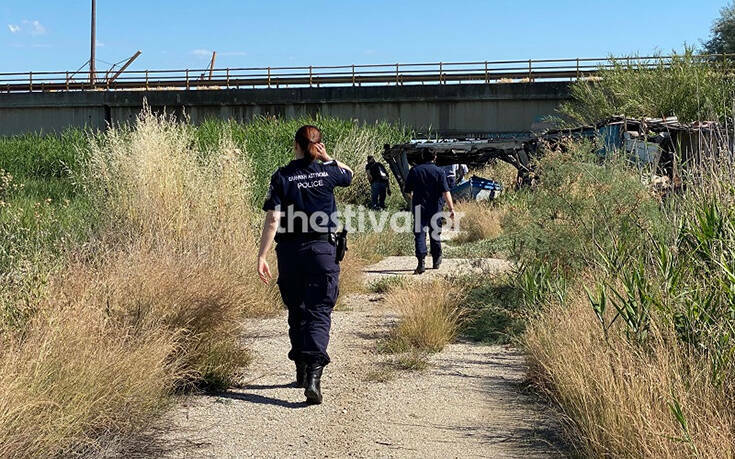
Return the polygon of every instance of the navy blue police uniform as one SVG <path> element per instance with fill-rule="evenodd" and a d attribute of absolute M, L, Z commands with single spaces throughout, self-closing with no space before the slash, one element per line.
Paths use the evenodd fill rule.
<path fill-rule="evenodd" d="M 409 171 L 404 189 L 408 193 L 412 193 L 412 208 L 414 219 L 415 253 L 418 258 L 423 258 L 427 255 L 426 238 L 426 229 L 429 228 L 430 244 L 430 251 L 433 258 L 437 259 L 442 253 L 440 238 L 441 226 L 437 227 L 435 232 L 431 226 L 433 218 L 434 223 L 439 224 L 434 216 L 442 211 L 444 202 L 442 194 L 449 190 L 445 172 L 433 163 L 424 163 L 415 166 Z"/>
<path fill-rule="evenodd" d="M 331 324 L 331 313 L 338 297 L 339 265 L 336 261 L 336 250 L 333 234 L 337 224 L 332 217 L 336 211 L 334 187 L 347 186 L 352 182 L 352 173 L 341 168 L 333 161 L 323 163 L 306 159 L 296 159 L 273 174 L 263 209 L 280 211 L 281 219 L 276 237 L 276 253 L 278 264 L 278 285 L 283 301 L 287 308 L 291 349 L 288 356 L 291 360 L 308 364 L 327 365 L 330 360 L 327 349 Z"/>
<path fill-rule="evenodd" d="M 371 195 L 371 208 L 376 209 L 384 209 L 386 197 L 389 185 L 389 180 L 387 172 L 382 164 L 377 161 L 366 164 L 365 170 L 370 173 Z"/>

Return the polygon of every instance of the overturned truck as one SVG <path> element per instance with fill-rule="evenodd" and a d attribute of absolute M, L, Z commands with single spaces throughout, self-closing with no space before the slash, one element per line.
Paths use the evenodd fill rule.
<path fill-rule="evenodd" d="M 383 157 L 394 175 L 399 185 L 403 188 L 410 167 L 419 162 L 423 152 L 428 149 L 437 154 L 437 165 L 465 164 L 474 169 L 482 167 L 493 161 L 506 161 L 518 170 L 515 187 L 531 185 L 535 179 L 534 160 L 546 150 L 563 149 L 569 140 L 595 140 L 599 148 L 598 153 L 602 156 L 613 151 L 626 151 L 633 162 L 652 165 L 654 172 L 669 179 L 673 183 L 677 181 L 679 164 L 691 161 L 700 155 L 716 154 L 717 145 L 721 145 L 721 132 L 715 122 L 680 123 L 676 117 L 635 119 L 617 116 L 599 122 L 592 126 L 585 126 L 572 129 L 558 129 L 507 138 L 483 139 L 444 139 L 431 141 L 420 140 L 402 144 L 384 146 Z"/>

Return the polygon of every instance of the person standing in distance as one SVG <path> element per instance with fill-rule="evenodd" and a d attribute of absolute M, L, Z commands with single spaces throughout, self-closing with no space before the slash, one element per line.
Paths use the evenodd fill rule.
<path fill-rule="evenodd" d="M 457 182 L 457 176 L 459 165 L 457 164 L 452 164 L 443 167 L 447 180 L 447 182 L 449 189 L 453 188 Z"/>
<path fill-rule="evenodd" d="M 371 208 L 378 210 L 384 209 L 386 208 L 385 204 L 386 194 L 390 194 L 389 177 L 387 172 L 383 164 L 375 160 L 373 155 L 367 157 L 366 173 L 371 187 Z"/>
<path fill-rule="evenodd" d="M 287 357 L 296 363 L 296 386 L 303 388 L 308 404 L 322 403 L 321 380 L 323 369 L 330 361 L 327 349 L 331 324 L 331 314 L 338 296 L 339 266 L 336 260 L 335 234 L 336 224 L 333 217 L 336 211 L 334 188 L 350 186 L 354 174 L 348 166 L 331 158 L 322 143 L 321 132 L 316 126 L 302 126 L 296 133 L 294 144 L 294 160 L 273 174 L 263 208 L 266 214 L 257 261 L 257 271 L 261 280 L 267 284 L 272 278 L 266 256 L 274 240 L 277 242 L 278 284 L 282 299 L 288 310 L 289 335 L 291 347 Z"/>
<path fill-rule="evenodd" d="M 411 168 L 406 179 L 404 190 L 410 196 L 414 222 L 415 254 L 419 263 L 413 274 L 423 274 L 425 270 L 425 258 L 427 254 L 426 239 L 426 232 L 428 227 L 430 242 L 430 251 L 432 256 L 434 269 L 438 269 L 442 261 L 442 250 L 440 238 L 441 230 L 440 215 L 443 209 L 444 200 L 447 204 L 450 212 L 450 219 L 455 220 L 454 207 L 445 172 L 434 164 L 437 154 L 426 148 L 422 153 L 422 163 Z"/>

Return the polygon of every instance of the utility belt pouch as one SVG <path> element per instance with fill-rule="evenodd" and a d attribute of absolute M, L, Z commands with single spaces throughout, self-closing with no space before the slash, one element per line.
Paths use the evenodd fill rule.
<path fill-rule="evenodd" d="M 344 229 L 336 234 L 336 262 L 339 263 L 343 260 L 346 252 L 348 250 L 347 245 L 347 229 Z"/>

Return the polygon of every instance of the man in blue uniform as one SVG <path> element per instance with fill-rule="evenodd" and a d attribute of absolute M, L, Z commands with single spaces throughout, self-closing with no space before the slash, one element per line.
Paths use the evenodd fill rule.
<path fill-rule="evenodd" d="M 336 211 L 334 188 L 351 185 L 353 173 L 349 167 L 329 157 L 321 141 L 321 134 L 315 126 L 305 126 L 296 133 L 295 159 L 273 174 L 263 210 L 267 211 L 258 257 L 258 275 L 267 284 L 271 276 L 266 256 L 274 239 L 277 243 L 276 250 L 279 271 L 278 284 L 282 299 L 288 310 L 289 335 L 291 348 L 287 356 L 296 363 L 296 384 L 304 389 L 308 403 L 321 403 L 322 398 L 320 381 L 323 369 L 330 361 L 327 349 L 331 324 L 331 313 L 338 297 L 339 265 L 336 260 L 335 234 L 336 224 L 333 217 Z"/>
<path fill-rule="evenodd" d="M 442 261 L 442 251 L 440 238 L 441 230 L 441 213 L 443 209 L 443 202 L 446 201 L 450 212 L 450 218 L 454 221 L 454 208 L 445 172 L 434 164 L 437 155 L 427 148 L 422 153 L 422 163 L 415 166 L 409 171 L 406 181 L 404 191 L 411 196 L 411 204 L 414 221 L 415 253 L 419 264 L 413 274 L 423 274 L 425 270 L 425 258 L 427 254 L 426 239 L 426 233 L 428 228 L 430 242 L 430 251 L 432 256 L 434 269 L 438 269 Z"/>
<path fill-rule="evenodd" d="M 447 180 L 447 182 L 449 189 L 453 188 L 457 182 L 458 164 L 452 164 L 443 167 Z"/>
<path fill-rule="evenodd" d="M 385 167 L 379 162 L 375 160 L 374 156 L 368 156 L 367 159 L 366 172 L 371 188 L 371 209 L 381 210 L 386 208 L 385 204 L 386 194 L 390 194 L 389 177 Z"/>

